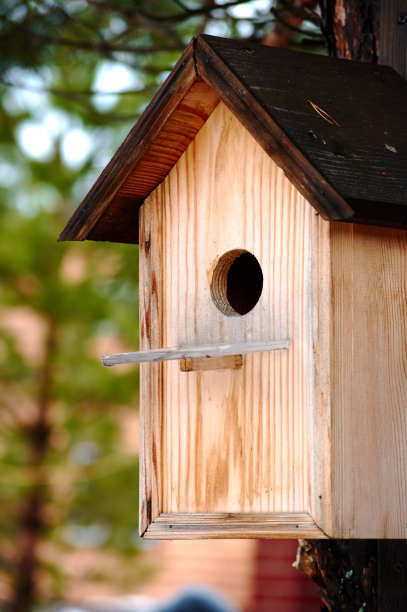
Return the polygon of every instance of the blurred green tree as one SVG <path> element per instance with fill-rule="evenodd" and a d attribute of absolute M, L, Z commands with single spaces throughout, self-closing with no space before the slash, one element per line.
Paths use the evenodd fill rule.
<path fill-rule="evenodd" d="M 138 468 L 135 455 L 125 451 L 121 436 L 124 407 L 136 409 L 138 381 L 136 368 L 116 371 L 102 369 L 97 357 L 102 345 L 134 350 L 138 341 L 137 287 L 138 255 L 136 246 L 99 243 L 69 245 L 56 242 L 60 229 L 114 151 L 193 35 L 200 32 L 268 41 L 273 44 L 307 45 L 320 52 L 323 43 L 314 1 L 289 1 L 255 0 L 251 2 L 216 0 L 0 0 L 0 101 L 3 115 L 0 125 L 0 222 L 3 230 L 0 245 L 0 358 L 1 370 L 0 507 L 0 608 L 17 612 L 29 612 L 35 605 L 63 598 L 66 583 L 60 554 L 80 543 L 121 556 L 137 555 L 137 490 Z M 129 572 L 119 573 L 133 584 L 143 575 L 138 564 Z M 95 571 L 95 580 L 104 577 Z"/>
<path fill-rule="evenodd" d="M 0 499 L 2 511 L 0 522 L 1 567 L 8 575 L 6 597 L 11 609 L 28 611 L 48 583 L 44 598 L 59 595 L 60 573 L 41 551 L 41 543 L 46 537 L 54 546 L 80 543 L 81 538 L 72 534 L 82 528 L 82 542 L 95 545 L 83 529 L 98 526 L 98 546 L 114 549 L 123 554 L 137 553 L 137 457 L 123 450 L 120 425 L 124 406 L 136 407 L 137 371 L 117 372 L 102 369 L 98 359 L 99 348 L 109 337 L 125 346 L 135 346 L 137 341 L 137 269 L 138 253 L 136 247 L 100 245 L 93 246 L 57 244 L 56 239 L 69 205 L 71 181 L 82 172 L 66 170 L 56 152 L 45 164 L 26 160 L 21 168 L 16 167 L 16 181 L 3 193 L 0 215 L 3 231 L 0 246 L 1 311 L 0 338 L 2 375 L 1 384 Z"/>

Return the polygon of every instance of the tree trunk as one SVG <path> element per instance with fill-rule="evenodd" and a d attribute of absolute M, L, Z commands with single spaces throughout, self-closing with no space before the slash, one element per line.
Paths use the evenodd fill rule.
<path fill-rule="evenodd" d="M 300 542 L 295 566 L 303 573 L 311 578 L 319 587 L 319 591 L 323 604 L 320 612 L 405 612 L 407 608 L 407 542 L 403 540 L 305 540 Z"/>
<path fill-rule="evenodd" d="M 300 542 L 296 564 L 299 570 L 310 577 L 318 584 L 323 605 L 320 612 L 405 612 L 407 608 L 407 540 L 308 540 Z M 342 58 L 390 65 L 407 79 L 407 0 L 320 0 L 322 26 L 328 45 L 330 55 Z"/>
<path fill-rule="evenodd" d="M 402 77 L 407 78 L 407 0 L 320 0 L 323 32 L 327 41 L 329 54 L 336 57 L 381 64 L 392 66 Z"/>
<path fill-rule="evenodd" d="M 39 372 L 36 414 L 31 424 L 25 430 L 28 454 L 28 465 L 27 470 L 31 475 L 31 480 L 18 518 L 20 539 L 19 546 L 19 555 L 14 570 L 13 591 L 10 604 L 11 612 L 27 612 L 33 608 L 38 597 L 38 584 L 39 548 L 46 525 L 46 520 L 44 513 L 48 493 L 44 465 L 46 455 L 49 451 L 50 431 L 49 412 L 52 396 L 53 370 L 53 363 L 55 354 L 57 330 L 54 321 L 49 320 L 43 362 Z"/>
<path fill-rule="evenodd" d="M 320 0 L 322 23 L 322 28 L 327 41 L 329 54 L 337 57 L 373 63 L 378 62 L 380 0 Z"/>

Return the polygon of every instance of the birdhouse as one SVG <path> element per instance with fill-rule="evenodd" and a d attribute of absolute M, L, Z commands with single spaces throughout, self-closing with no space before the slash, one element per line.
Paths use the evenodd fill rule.
<path fill-rule="evenodd" d="M 141 362 L 141 533 L 147 538 L 299 538 L 407 538 L 407 85 L 392 69 L 203 35 L 193 41 L 63 231 L 61 240 L 104 240 L 140 244 L 140 352 L 103 357 L 105 365 Z"/>

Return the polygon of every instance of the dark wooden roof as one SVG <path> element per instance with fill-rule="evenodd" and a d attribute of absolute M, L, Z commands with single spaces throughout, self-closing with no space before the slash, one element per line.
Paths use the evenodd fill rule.
<path fill-rule="evenodd" d="M 407 83 L 391 68 L 302 53 L 245 42 L 203 35 L 192 41 L 170 75 L 61 233 L 60 240 L 81 240 L 86 239 L 138 242 L 137 211 L 142 201 L 165 177 L 200 129 L 220 99 L 228 106 L 264 149 L 284 170 L 289 178 L 317 210 L 327 219 L 403 227 L 407 227 Z"/>

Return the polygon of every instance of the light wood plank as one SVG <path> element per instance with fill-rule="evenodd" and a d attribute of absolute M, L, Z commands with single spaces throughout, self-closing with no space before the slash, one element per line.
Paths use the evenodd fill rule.
<path fill-rule="evenodd" d="M 207 523 L 207 524 L 224 522 L 229 524 L 244 523 L 255 523 L 259 521 L 264 523 L 277 524 L 281 523 L 295 525 L 300 522 L 306 523 L 310 525 L 313 524 L 313 518 L 307 513 L 280 513 L 276 512 L 268 513 L 267 512 L 261 513 L 239 512 L 235 513 L 218 512 L 208 513 L 183 513 L 161 513 L 155 520 L 155 524 L 164 523 L 177 523 L 182 524 L 189 522 L 192 524 L 200 524 Z"/>
<path fill-rule="evenodd" d="M 103 355 L 101 358 L 103 365 L 110 367 L 115 365 L 137 363 L 159 362 L 192 358 L 206 358 L 230 355 L 234 355 L 279 350 L 286 350 L 289 346 L 289 340 L 282 340 L 259 342 L 248 342 L 235 344 L 209 345 L 152 349 L 147 351 L 130 352 L 110 355 Z"/>
<path fill-rule="evenodd" d="M 407 538 L 407 312 L 407 231 L 336 223 L 331 227 L 333 324 L 332 331 L 332 410 L 334 513 L 333 536 L 345 538 Z"/>
<path fill-rule="evenodd" d="M 139 530 L 142 535 L 152 520 L 161 513 L 161 458 L 162 394 L 162 363 L 140 364 L 140 509 Z M 140 345 L 142 349 L 152 349 L 162 345 L 162 253 L 161 226 L 162 208 L 158 199 L 152 196 L 140 209 L 139 218 L 140 235 L 139 240 L 139 264 L 140 268 L 139 285 Z"/>
<path fill-rule="evenodd" d="M 247 355 L 242 369 L 236 370 L 182 373 L 175 362 L 163 363 L 162 430 L 162 512 L 307 512 L 309 507 L 309 481 L 308 414 L 311 406 L 312 362 L 312 324 L 309 316 L 314 294 L 312 288 L 311 225 L 315 223 L 315 212 L 286 178 L 283 173 L 223 104 L 219 104 L 187 150 L 154 193 L 162 204 L 163 266 L 163 346 L 259 342 L 270 339 L 290 338 L 290 348 L 284 351 Z M 244 316 L 227 317 L 217 309 L 210 296 L 211 275 L 219 257 L 227 251 L 236 248 L 246 249 L 255 255 L 262 267 L 264 279 L 263 293 L 256 307 Z"/>
<path fill-rule="evenodd" d="M 317 539 L 327 538 L 307 513 L 291 513 L 287 514 L 281 513 L 239 513 L 234 515 L 223 513 L 204 514 L 200 513 L 170 513 L 160 515 L 149 527 L 145 535 L 145 539 L 159 539 L 244 538 L 297 538 L 301 533 L 301 537 Z"/>
<path fill-rule="evenodd" d="M 309 435 L 308 441 L 310 453 L 310 512 L 317 524 L 327 533 L 332 533 L 332 500 L 333 492 L 332 469 L 331 388 L 331 358 L 330 347 L 332 312 L 331 307 L 331 264 L 330 241 L 330 224 L 319 216 L 314 218 L 314 222 L 312 226 L 312 254 L 313 296 L 310 304 L 309 315 L 312 322 L 313 334 L 313 356 L 309 358 L 313 365 L 313 371 L 309 373 L 310 377 L 309 385 L 313 392 L 310 398 L 308 431 Z"/>

